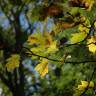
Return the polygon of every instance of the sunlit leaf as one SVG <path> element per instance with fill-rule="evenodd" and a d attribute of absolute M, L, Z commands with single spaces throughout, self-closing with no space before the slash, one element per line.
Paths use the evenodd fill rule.
<path fill-rule="evenodd" d="M 78 33 L 73 33 L 71 38 L 70 41 L 72 44 L 80 42 L 86 38 L 87 34 L 84 32 L 80 32 Z"/>
<path fill-rule="evenodd" d="M 96 41 L 96 37 L 94 37 L 92 36 L 89 40 L 88 38 L 87 44 L 88 42 L 88 47 L 90 52 L 95 53 L 96 51 L 96 43 L 95 45 Z"/>
<path fill-rule="evenodd" d="M 35 69 L 40 75 L 42 79 L 48 72 L 48 60 L 43 58 L 40 62 L 35 68 Z"/>
<path fill-rule="evenodd" d="M 43 35 L 41 34 L 43 33 L 35 33 L 29 36 L 27 42 L 28 40 L 28 44 L 33 45 L 34 44 L 38 44 L 36 45 L 41 44 L 45 44 L 45 39 Z"/>
<path fill-rule="evenodd" d="M 40 56 L 49 56 L 47 55 L 55 52 L 58 51 L 57 45 L 57 41 L 53 40 L 53 36 L 48 32 L 44 32 L 42 33 L 35 33 L 30 36 L 29 36 L 28 40 L 28 44 L 33 45 L 33 46 L 30 50 L 34 53 Z M 32 58 L 36 59 L 38 56 L 32 56 Z"/>
<path fill-rule="evenodd" d="M 85 90 L 88 86 L 90 87 L 94 87 L 94 82 L 92 81 L 90 81 L 90 83 L 87 81 L 81 81 L 81 85 L 80 86 L 79 84 L 77 89 L 81 91 Z"/>
<path fill-rule="evenodd" d="M 20 61 L 20 55 L 18 54 L 12 54 L 11 57 L 10 57 L 5 61 L 7 61 L 6 66 L 8 71 L 10 72 L 14 70 L 14 69 L 19 67 Z"/>
<path fill-rule="evenodd" d="M 87 11 L 91 11 L 92 8 L 95 1 L 93 0 L 85 0 L 85 6 L 87 10 Z"/>
<path fill-rule="evenodd" d="M 47 53 L 53 53 L 57 51 L 58 51 L 58 49 L 56 45 L 58 43 L 55 41 L 53 42 L 52 43 L 49 47 L 47 51 Z"/>
<path fill-rule="evenodd" d="M 82 32 L 88 33 L 89 32 L 89 28 L 82 26 L 84 25 L 79 25 L 79 26 L 78 30 Z"/>

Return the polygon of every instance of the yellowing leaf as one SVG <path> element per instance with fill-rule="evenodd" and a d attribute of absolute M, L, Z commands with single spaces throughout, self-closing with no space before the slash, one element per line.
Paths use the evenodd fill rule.
<path fill-rule="evenodd" d="M 35 68 L 36 71 L 39 72 L 39 73 L 42 79 L 48 72 L 48 60 L 43 58 L 41 61 Z"/>
<path fill-rule="evenodd" d="M 45 46 L 47 47 L 53 42 L 51 34 L 48 32 L 44 32 L 43 36 L 45 37 L 46 41 L 46 45 Z"/>
<path fill-rule="evenodd" d="M 57 51 L 58 51 L 58 49 L 56 45 L 58 43 L 56 41 L 52 42 L 52 43 L 47 50 L 47 53 L 53 53 Z"/>
<path fill-rule="evenodd" d="M 14 70 L 14 69 L 19 67 L 20 59 L 20 55 L 18 54 L 15 54 L 11 55 L 11 57 L 7 59 L 7 61 L 6 66 L 8 71 L 10 72 Z"/>
<path fill-rule="evenodd" d="M 94 0 L 85 0 L 85 6 L 88 12 L 89 11 L 91 10 L 94 3 Z"/>
<path fill-rule="evenodd" d="M 85 18 L 85 20 L 84 20 L 82 25 L 81 23 L 78 27 L 78 30 L 81 32 L 89 33 L 89 32 L 91 25 L 89 19 L 86 18 L 82 16 L 81 20 L 83 18 Z"/>
<path fill-rule="evenodd" d="M 96 43 L 96 38 L 94 37 L 90 37 L 92 38 L 88 39 L 87 44 L 89 44 L 88 47 L 90 52 L 95 53 L 96 51 L 96 45 L 93 43 Z"/>
<path fill-rule="evenodd" d="M 94 27 L 96 28 L 96 20 L 94 23 Z"/>
<path fill-rule="evenodd" d="M 85 32 L 81 32 L 79 33 L 73 33 L 71 38 L 70 41 L 72 44 L 80 42 L 86 38 L 87 34 Z"/>
<path fill-rule="evenodd" d="M 54 25 L 53 29 L 54 35 L 56 35 L 61 32 L 62 28 L 61 23 L 56 23 L 58 24 Z"/>
<path fill-rule="evenodd" d="M 28 40 L 27 40 L 30 45 L 33 44 L 37 43 L 36 44 L 38 43 L 38 39 L 37 38 L 32 36 L 31 34 L 28 38 Z"/>
<path fill-rule="evenodd" d="M 29 36 L 27 42 L 28 40 L 28 44 L 33 45 L 34 44 L 38 44 L 36 45 L 40 44 L 43 44 L 44 46 L 45 42 L 45 39 L 43 35 L 41 34 L 43 33 L 33 33 L 33 34 Z"/>
<path fill-rule="evenodd" d="M 47 56 L 47 54 L 46 50 L 44 46 L 39 46 L 41 47 L 34 47 L 30 49 L 34 54 L 41 56 Z M 32 59 L 37 59 L 38 57 L 39 56 L 34 56 L 33 54 Z"/>
<path fill-rule="evenodd" d="M 82 32 L 89 33 L 89 28 L 85 27 L 84 26 L 80 24 L 78 28 L 78 30 Z"/>
<path fill-rule="evenodd" d="M 32 52 L 37 53 L 44 52 L 44 49 L 46 49 L 42 46 L 38 47 L 34 47 L 30 49 Z"/>
<path fill-rule="evenodd" d="M 92 81 L 90 81 L 89 87 L 94 87 L 94 82 Z"/>
<path fill-rule="evenodd" d="M 77 87 L 78 90 L 82 91 L 87 87 L 81 86 L 83 85 L 78 85 L 78 89 Z"/>
<path fill-rule="evenodd" d="M 34 44 L 37 46 L 32 46 L 31 51 L 35 54 L 43 56 L 48 56 L 48 55 L 57 51 L 58 51 L 58 49 L 56 45 L 57 45 L 57 41 L 53 40 L 53 39 L 52 35 L 48 32 L 44 32 L 42 33 L 35 33 L 30 36 L 29 36 L 28 40 L 29 44 L 34 45 Z M 35 59 L 39 56 L 32 56 L 32 59 Z"/>
<path fill-rule="evenodd" d="M 82 86 L 86 88 L 88 86 L 88 82 L 86 81 L 81 81 Z"/>
<path fill-rule="evenodd" d="M 46 32 L 42 33 L 35 33 L 29 36 L 27 42 L 28 40 L 28 44 L 31 45 L 35 44 L 39 46 L 44 46 L 45 48 L 49 46 L 53 41 L 53 39 L 50 33 L 49 32 Z"/>
<path fill-rule="evenodd" d="M 81 85 L 80 86 L 79 84 L 77 89 L 81 91 L 86 89 L 88 86 L 89 81 L 88 83 L 88 81 L 81 81 Z M 90 81 L 89 88 L 90 87 L 94 87 L 94 82 L 92 81 Z"/>

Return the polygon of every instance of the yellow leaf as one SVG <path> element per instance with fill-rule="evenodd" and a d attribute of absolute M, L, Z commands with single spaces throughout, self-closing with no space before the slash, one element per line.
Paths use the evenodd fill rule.
<path fill-rule="evenodd" d="M 84 86 L 80 85 L 79 84 L 77 89 L 81 91 L 82 91 L 86 88 Z"/>
<path fill-rule="evenodd" d="M 96 20 L 94 23 L 94 27 L 96 28 Z"/>
<path fill-rule="evenodd" d="M 82 32 L 89 33 L 89 28 L 85 27 L 81 24 L 80 24 L 78 28 L 78 30 Z"/>
<path fill-rule="evenodd" d="M 82 86 L 85 88 L 88 86 L 88 82 L 86 81 L 81 81 Z"/>
<path fill-rule="evenodd" d="M 81 91 L 86 89 L 88 86 L 89 81 L 88 83 L 88 81 L 81 81 L 81 85 L 80 86 L 79 84 L 77 89 Z M 90 81 L 89 88 L 90 87 L 92 87 L 93 89 L 94 85 L 94 82 L 92 81 Z"/>
<path fill-rule="evenodd" d="M 89 44 L 88 47 L 90 52 L 95 53 L 96 51 L 96 45 L 93 43 L 96 43 L 96 37 L 94 37 L 92 36 L 89 40 L 88 38 L 87 44 Z"/>
<path fill-rule="evenodd" d="M 28 37 L 28 41 L 27 39 L 29 45 L 33 45 L 34 44 L 38 45 L 39 44 L 43 44 L 44 46 L 45 42 L 45 39 L 42 33 L 34 33 Z"/>
<path fill-rule="evenodd" d="M 38 47 L 34 47 L 30 49 L 32 52 L 37 53 L 44 52 L 44 49 L 46 49 L 42 46 Z"/>
<path fill-rule="evenodd" d="M 45 36 L 46 42 L 45 46 L 48 47 L 52 42 L 53 41 L 52 38 L 51 34 L 48 32 L 44 32 L 43 34 L 44 38 Z"/>
<path fill-rule="evenodd" d="M 38 43 L 38 39 L 37 38 L 32 36 L 31 34 L 28 38 L 28 40 L 27 40 L 30 45 L 33 44 L 37 44 Z"/>
<path fill-rule="evenodd" d="M 34 54 L 41 56 L 47 56 L 46 50 L 44 46 L 37 46 L 39 47 L 34 47 L 30 49 Z M 37 59 L 39 57 L 37 56 L 32 55 L 32 59 Z"/>
<path fill-rule="evenodd" d="M 20 59 L 20 55 L 18 54 L 12 54 L 14 55 L 10 55 L 12 56 L 5 61 L 7 61 L 6 66 L 8 71 L 10 72 L 14 70 L 14 69 L 19 67 Z"/>
<path fill-rule="evenodd" d="M 57 51 L 58 49 L 56 45 L 57 43 L 57 41 L 53 40 L 53 38 L 49 32 L 45 32 L 41 33 L 35 33 L 30 36 L 29 36 L 28 40 L 29 44 L 34 45 L 34 44 L 37 46 L 33 46 L 31 49 L 32 52 L 37 54 L 40 55 L 40 54 L 44 56 Z M 36 57 L 36 56 L 35 55 L 35 57 Z"/>
<path fill-rule="evenodd" d="M 49 53 L 53 53 L 57 51 L 58 51 L 58 49 L 56 45 L 58 43 L 56 41 L 52 42 L 52 43 L 47 50 L 48 55 Z"/>
<path fill-rule="evenodd" d="M 56 23 L 58 24 L 54 25 L 53 29 L 54 35 L 56 35 L 61 32 L 62 28 L 61 23 Z"/>
<path fill-rule="evenodd" d="M 79 33 L 73 33 L 71 38 L 70 41 L 72 44 L 80 42 L 86 38 L 87 34 L 85 32 L 81 32 Z"/>
<path fill-rule="evenodd" d="M 94 82 L 92 81 L 90 81 L 89 87 L 94 87 Z"/>
<path fill-rule="evenodd" d="M 48 60 L 43 58 L 41 61 L 35 68 L 36 71 L 39 72 L 39 73 L 42 79 L 48 72 Z"/>
<path fill-rule="evenodd" d="M 94 3 L 94 0 L 86 0 L 85 2 L 85 6 L 88 12 L 89 11 L 91 10 Z"/>

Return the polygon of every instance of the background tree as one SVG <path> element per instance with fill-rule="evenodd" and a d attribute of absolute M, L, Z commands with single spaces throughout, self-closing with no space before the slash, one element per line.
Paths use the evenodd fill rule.
<path fill-rule="evenodd" d="M 96 32 L 95 34 L 96 26 L 96 19 L 95 21 L 96 15 L 95 11 L 96 9 L 96 0 L 13 0 L 15 1 L 9 0 L 0 0 L 0 84 L 1 96 L 58 96 L 95 96 L 96 87 L 95 82 L 96 84 L 96 64 L 95 66 L 96 60 Z"/>

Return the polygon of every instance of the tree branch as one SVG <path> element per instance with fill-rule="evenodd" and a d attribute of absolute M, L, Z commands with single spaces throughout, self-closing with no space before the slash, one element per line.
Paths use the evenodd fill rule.
<path fill-rule="evenodd" d="M 82 40 L 78 42 L 71 44 L 66 44 L 63 46 L 67 46 L 67 47 L 79 44 L 87 40 L 89 36 L 94 36 L 94 30 L 95 32 L 94 28 L 94 24 L 96 21 L 95 19 L 91 25 L 90 30 L 89 28 L 89 32 L 86 37 Z"/>
<path fill-rule="evenodd" d="M 25 47 L 22 48 L 24 48 L 31 53 L 27 53 L 32 56 L 32 55 L 35 56 L 47 59 L 51 61 L 59 62 L 68 63 L 76 64 L 85 63 L 89 63 L 96 62 L 96 60 L 91 60 L 79 61 L 63 61 L 65 60 L 61 61 L 63 60 L 54 59 L 47 57 L 39 55 L 38 55 L 34 53 L 29 49 Z"/>

